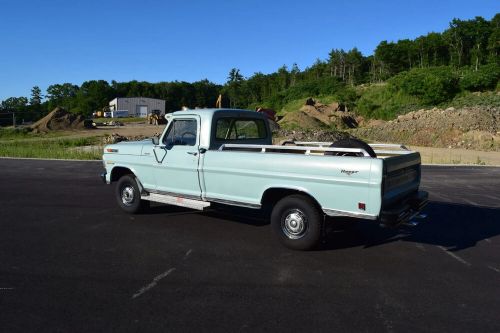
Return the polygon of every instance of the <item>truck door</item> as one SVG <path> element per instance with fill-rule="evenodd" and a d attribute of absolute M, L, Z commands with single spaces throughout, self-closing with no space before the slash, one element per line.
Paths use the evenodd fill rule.
<path fill-rule="evenodd" d="M 199 117 L 193 116 L 186 116 L 186 117 L 174 119 L 166 132 L 163 136 L 159 145 L 154 147 L 154 155 L 156 164 L 154 167 L 154 173 L 157 185 L 156 190 L 162 192 L 167 192 L 173 194 L 178 194 L 200 198 L 201 192 L 199 180 L 198 167 L 200 154 L 198 150 L 199 146 L 199 137 L 200 121 Z"/>

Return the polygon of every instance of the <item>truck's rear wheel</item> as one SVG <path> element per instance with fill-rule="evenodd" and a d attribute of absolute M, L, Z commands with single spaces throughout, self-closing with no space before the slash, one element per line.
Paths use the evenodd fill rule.
<path fill-rule="evenodd" d="M 149 201 L 141 200 L 141 194 L 136 179 L 131 175 L 123 175 L 118 181 L 116 187 L 116 198 L 119 205 L 123 210 L 129 213 L 134 214 L 142 212 L 146 210 L 149 206 Z"/>
<path fill-rule="evenodd" d="M 299 250 L 306 250 L 311 249 L 319 243 L 321 235 L 322 223 L 322 214 L 313 201 L 309 197 L 302 195 L 290 195 L 280 200 L 275 206 L 272 211 L 271 218 L 271 224 L 274 231 L 282 243 L 289 248 Z"/>

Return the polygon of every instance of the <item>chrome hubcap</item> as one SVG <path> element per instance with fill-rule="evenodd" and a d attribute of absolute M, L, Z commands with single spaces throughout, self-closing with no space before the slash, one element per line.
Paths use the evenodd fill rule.
<path fill-rule="evenodd" d="M 307 219 L 304 213 L 297 209 L 288 212 L 282 222 L 282 229 L 284 233 L 288 238 L 293 239 L 297 239 L 302 237 L 305 233 L 307 229 Z"/>
<path fill-rule="evenodd" d="M 121 196 L 123 204 L 129 206 L 131 205 L 134 199 L 134 188 L 131 186 L 127 186 L 122 189 Z"/>

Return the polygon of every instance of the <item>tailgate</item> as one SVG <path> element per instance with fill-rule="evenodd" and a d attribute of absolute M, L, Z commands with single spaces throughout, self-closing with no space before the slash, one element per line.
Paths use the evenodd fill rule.
<path fill-rule="evenodd" d="M 409 152 L 405 154 L 400 154 L 383 158 L 383 165 L 382 202 L 382 207 L 386 208 L 410 195 L 418 190 L 420 182 L 421 172 L 421 160 L 419 152 Z"/>

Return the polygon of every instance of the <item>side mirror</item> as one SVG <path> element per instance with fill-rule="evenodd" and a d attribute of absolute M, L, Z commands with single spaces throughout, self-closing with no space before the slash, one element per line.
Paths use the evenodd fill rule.
<path fill-rule="evenodd" d="M 158 145 L 159 145 L 159 138 L 158 136 L 154 136 L 153 138 L 152 136 L 152 142 L 155 146 Z"/>

